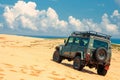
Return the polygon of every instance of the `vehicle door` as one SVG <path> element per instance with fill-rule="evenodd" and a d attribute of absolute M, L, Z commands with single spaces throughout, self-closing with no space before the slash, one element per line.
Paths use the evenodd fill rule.
<path fill-rule="evenodd" d="M 64 48 L 63 46 L 63 51 L 62 52 L 64 56 L 69 57 L 70 57 L 71 48 L 74 42 L 74 37 L 69 37 L 66 43 L 65 44 Z"/>
<path fill-rule="evenodd" d="M 73 58 L 74 57 L 76 52 L 79 50 L 80 42 L 81 38 L 80 37 L 76 37 L 73 44 L 71 48 L 70 57 Z"/>
<path fill-rule="evenodd" d="M 87 50 L 88 45 L 89 41 L 89 39 L 88 38 L 84 38 L 76 37 L 73 45 L 72 46 L 70 55 L 72 55 L 69 57 L 73 58 L 75 56 L 76 52 L 80 52 L 85 53 Z"/>
<path fill-rule="evenodd" d="M 88 46 L 89 42 L 89 38 L 81 38 L 80 42 L 79 43 L 80 46 L 79 47 L 78 51 L 85 53 L 86 53 Z"/>

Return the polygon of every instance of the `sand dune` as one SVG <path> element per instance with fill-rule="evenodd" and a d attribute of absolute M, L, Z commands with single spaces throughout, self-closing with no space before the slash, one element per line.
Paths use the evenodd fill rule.
<path fill-rule="evenodd" d="M 98 75 L 97 74 L 95 69 L 90 69 L 87 67 L 84 68 L 83 71 L 79 71 L 75 70 L 72 68 L 72 63 L 74 62 L 69 62 L 66 60 L 65 60 L 60 64 L 57 63 L 52 61 L 52 56 L 54 51 L 54 47 L 59 44 L 63 43 L 63 40 L 59 39 L 46 39 L 32 38 L 19 36 L 7 35 L 2 35 L 1 33 L 0 38 L 0 80 L 120 80 L 119 76 L 120 76 L 120 54 L 120 48 L 112 48 L 112 59 L 110 69 L 105 77 Z"/>

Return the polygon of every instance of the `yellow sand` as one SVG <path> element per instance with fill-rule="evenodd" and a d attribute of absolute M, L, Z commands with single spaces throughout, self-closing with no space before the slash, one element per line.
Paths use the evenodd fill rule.
<path fill-rule="evenodd" d="M 60 44 L 63 43 L 63 40 L 59 39 L 46 39 L 32 38 L 19 36 L 7 35 L 1 34 L 0 37 L 0 80 L 120 80 L 120 54 L 118 49 L 113 48 L 112 51 L 112 57 L 110 69 L 105 77 L 98 75 L 97 74 L 95 69 L 90 69 L 87 67 L 84 68 L 83 71 L 79 71 L 75 70 L 72 68 L 72 63 L 74 62 L 69 62 L 66 60 L 65 60 L 60 64 L 57 63 L 52 61 L 52 56 L 55 49 L 54 48 L 55 46 Z"/>

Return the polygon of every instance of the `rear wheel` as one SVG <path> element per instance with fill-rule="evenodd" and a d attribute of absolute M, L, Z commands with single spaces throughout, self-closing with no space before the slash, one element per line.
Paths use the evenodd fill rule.
<path fill-rule="evenodd" d="M 58 51 L 55 51 L 53 55 L 53 61 L 60 63 L 62 62 L 62 58 L 59 54 Z"/>
<path fill-rule="evenodd" d="M 73 62 L 73 68 L 77 70 L 82 70 L 84 66 L 81 64 L 81 61 L 80 56 L 76 56 Z"/>
<path fill-rule="evenodd" d="M 97 69 L 97 73 L 100 75 L 105 76 L 107 72 L 107 70 L 105 70 L 103 65 L 99 65 Z"/>

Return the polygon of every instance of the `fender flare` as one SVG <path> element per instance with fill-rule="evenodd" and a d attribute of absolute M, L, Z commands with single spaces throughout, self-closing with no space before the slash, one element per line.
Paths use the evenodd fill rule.
<path fill-rule="evenodd" d="M 78 56 L 80 56 L 82 61 L 84 59 L 84 55 L 82 51 L 78 51 L 78 53 L 77 51 L 75 57 Z"/>
<path fill-rule="evenodd" d="M 62 47 L 64 46 L 56 46 L 55 49 L 56 50 L 61 54 L 62 54 Z"/>

